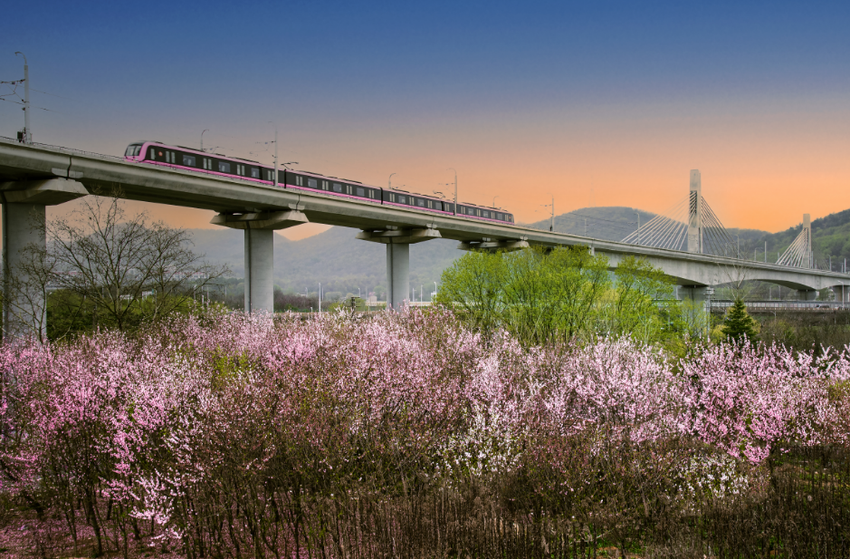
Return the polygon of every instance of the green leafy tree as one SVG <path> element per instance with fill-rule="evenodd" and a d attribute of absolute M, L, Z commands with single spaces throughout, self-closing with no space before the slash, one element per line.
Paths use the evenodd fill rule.
<path fill-rule="evenodd" d="M 739 298 L 735 300 L 733 304 L 728 310 L 725 316 L 722 331 L 728 340 L 742 341 L 746 339 L 753 341 L 757 338 L 757 327 L 756 322 L 748 313 L 743 300 Z"/>
<path fill-rule="evenodd" d="M 670 309 L 666 307 L 659 307 L 659 302 L 672 299 L 673 281 L 659 269 L 655 268 L 645 260 L 629 256 L 622 260 L 615 270 L 615 286 L 607 298 L 603 313 L 603 322 L 606 332 L 615 335 L 629 334 L 641 341 L 648 342 L 664 338 L 678 330 L 673 328 Z"/>
<path fill-rule="evenodd" d="M 584 247 L 556 248 L 550 255 L 547 270 L 547 277 L 550 287 L 549 296 L 554 300 L 558 326 L 563 339 L 569 339 L 577 335 L 593 333 L 596 329 L 601 302 L 611 285 L 607 258 L 601 255 L 594 256 Z"/>
<path fill-rule="evenodd" d="M 583 247 L 554 248 L 550 253 L 541 247 L 509 253 L 469 252 L 443 273 L 441 290 L 434 302 L 457 309 L 480 331 L 490 333 L 501 327 L 508 330 L 526 343 L 541 344 L 559 338 L 567 339 L 594 329 L 597 307 L 610 283 L 607 270 L 607 259 L 600 256 L 593 256 Z"/>
<path fill-rule="evenodd" d="M 503 304 L 501 294 L 502 290 L 501 279 L 503 269 L 502 254 L 474 251 L 470 251 L 443 272 L 440 290 L 435 298 L 435 302 L 452 308 L 460 312 L 476 329 L 490 331 L 500 324 Z"/>

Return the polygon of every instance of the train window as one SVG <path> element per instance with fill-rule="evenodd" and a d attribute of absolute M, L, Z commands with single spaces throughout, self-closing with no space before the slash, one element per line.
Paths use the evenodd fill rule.
<path fill-rule="evenodd" d="M 150 150 L 149 160 L 155 160 L 155 148 L 151 147 Z"/>
<path fill-rule="evenodd" d="M 482 217 L 487 218 L 491 217 L 489 215 L 489 211 L 483 211 L 482 213 Z"/>
<path fill-rule="evenodd" d="M 333 191 L 336 192 L 341 193 L 342 191 L 342 185 L 339 183 L 333 183 Z"/>
<path fill-rule="evenodd" d="M 230 173 L 231 171 L 231 166 L 230 162 L 218 161 L 218 171 L 222 173 Z"/>
<path fill-rule="evenodd" d="M 504 218 L 503 214 L 499 213 L 497 213 L 497 219 L 500 220 L 504 220 Z"/>
<path fill-rule="evenodd" d="M 347 194 L 351 195 L 353 193 L 353 189 L 351 185 L 346 185 Z"/>
<path fill-rule="evenodd" d="M 443 210 L 442 206 L 442 202 L 438 201 L 435 201 L 434 204 L 434 209 L 441 211 Z"/>
<path fill-rule="evenodd" d="M 174 152 L 170 151 L 166 151 L 165 154 L 167 164 L 168 163 L 176 163 L 176 155 Z"/>
<path fill-rule="evenodd" d="M 253 178 L 260 178 L 260 172 L 259 168 L 255 167 L 251 167 L 250 170 L 250 176 Z"/>
<path fill-rule="evenodd" d="M 237 163 L 236 168 L 236 174 L 240 176 L 244 176 L 245 174 L 245 166 Z"/>
<path fill-rule="evenodd" d="M 475 209 L 473 208 L 468 208 L 468 215 L 475 215 Z"/>
<path fill-rule="evenodd" d="M 182 163 L 184 166 L 195 167 L 196 165 L 196 159 L 194 156 L 183 154 L 182 157 Z"/>
<path fill-rule="evenodd" d="M 365 189 L 360 187 L 357 187 L 356 190 L 356 195 L 360 197 L 365 197 Z"/>
<path fill-rule="evenodd" d="M 302 176 L 297 176 L 295 177 L 296 181 L 296 185 L 299 186 L 304 186 L 304 177 Z"/>
<path fill-rule="evenodd" d="M 329 189 L 329 185 L 328 181 L 323 180 L 322 183 L 322 189 L 326 191 Z"/>
<path fill-rule="evenodd" d="M 204 158 L 203 161 L 203 168 L 208 170 L 212 170 L 212 160 L 208 158 Z"/>
<path fill-rule="evenodd" d="M 309 178 L 308 179 L 308 187 L 311 188 L 317 189 L 318 187 L 318 183 L 317 179 Z"/>
<path fill-rule="evenodd" d="M 390 196 L 390 200 L 391 202 L 395 202 L 396 201 L 396 197 L 395 194 L 391 193 Z"/>
<path fill-rule="evenodd" d="M 406 204 L 406 197 L 402 195 L 398 195 L 397 198 L 398 203 L 401 204 Z"/>

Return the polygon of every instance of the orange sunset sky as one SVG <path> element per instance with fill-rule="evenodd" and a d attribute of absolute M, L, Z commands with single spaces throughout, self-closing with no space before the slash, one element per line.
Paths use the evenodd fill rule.
<path fill-rule="evenodd" d="M 417 192 L 448 191 L 457 171 L 460 201 L 503 206 L 524 223 L 545 219 L 551 194 L 558 214 L 589 206 L 627 206 L 663 213 L 686 196 L 690 169 L 701 170 L 703 194 L 725 226 L 779 231 L 798 224 L 806 212 L 815 219 L 850 207 L 850 120 L 848 71 L 850 8 L 842 4 L 722 2 L 701 6 L 671 2 L 529 3 L 443 3 L 392 7 L 378 2 L 246 3 L 243 7 L 289 23 L 274 34 L 259 33 L 247 23 L 216 13 L 214 1 L 200 20 L 192 9 L 156 2 L 169 15 L 134 14 L 110 4 L 73 8 L 66 3 L 33 1 L 12 6 L 0 39 L 0 81 L 22 78 L 21 50 L 28 56 L 34 105 L 33 140 L 119 156 L 130 142 L 148 139 L 197 147 L 203 130 L 206 148 L 271 164 L 275 121 L 281 162 L 298 161 L 294 167 L 386 187 L 391 172 L 393 185 Z M 136 203 L 173 226 L 210 227 L 211 212 Z M 19 106 L 0 102 L 0 135 L 13 136 L 23 123 Z M 292 239 L 325 229 L 311 224 L 283 232 Z M 0 99 L 14 101 L 21 91 L 0 87 Z"/>

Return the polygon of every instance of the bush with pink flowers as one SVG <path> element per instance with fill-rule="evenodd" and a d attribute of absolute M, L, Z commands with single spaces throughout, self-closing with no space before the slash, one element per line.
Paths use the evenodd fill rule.
<path fill-rule="evenodd" d="M 657 348 L 623 339 L 525 348 L 505 333 L 484 340 L 443 310 L 373 315 L 327 314 L 309 320 L 240 315 L 174 319 L 131 336 L 107 331 L 64 344 L 6 344 L 0 350 L 0 493 L 27 510 L 42 527 L 60 519 L 69 538 L 99 554 L 115 549 L 127 556 L 139 550 L 171 550 L 189 557 L 582 557 L 603 546 L 661 556 L 743 553 L 798 557 L 811 549 L 841 549 L 850 542 L 847 437 L 850 397 L 849 353 L 797 354 L 776 346 L 723 345 L 693 349 L 687 358 L 673 359 Z M 811 539 L 789 536 L 802 516 L 817 528 Z"/>

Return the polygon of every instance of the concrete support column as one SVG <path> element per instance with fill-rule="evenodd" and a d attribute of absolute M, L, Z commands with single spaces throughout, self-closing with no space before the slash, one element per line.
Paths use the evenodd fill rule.
<path fill-rule="evenodd" d="M 218 214 L 211 220 L 212 224 L 244 230 L 245 294 L 245 312 L 250 313 L 257 311 L 273 313 L 274 283 L 273 279 L 274 263 L 274 230 L 282 229 L 308 222 L 306 217 L 301 211 L 304 205 L 293 205 L 290 210 L 270 211 L 262 212 L 226 213 Z"/>
<path fill-rule="evenodd" d="M 46 326 L 46 306 L 44 298 L 45 286 L 32 285 L 31 279 L 21 267 L 29 259 L 35 255 L 26 248 L 42 249 L 47 245 L 43 226 L 46 218 L 46 208 L 45 204 L 21 203 L 4 203 L 2 209 L 3 263 L 4 304 L 3 309 L 4 339 L 22 337 L 33 334 L 44 335 Z"/>
<path fill-rule="evenodd" d="M 409 299 L 409 258 L 410 244 L 387 244 L 387 279 L 388 283 L 387 300 L 387 309 L 391 308 L 397 310 L 406 304 Z"/>
<path fill-rule="evenodd" d="M 388 283 L 387 300 L 387 308 L 398 310 L 408 301 L 409 287 L 409 245 L 435 238 L 441 238 L 439 231 L 431 225 L 424 228 L 412 229 L 401 229 L 395 226 L 389 226 L 385 229 L 373 230 L 364 230 L 357 234 L 358 239 L 387 244 L 387 279 Z"/>
<path fill-rule="evenodd" d="M 245 312 L 250 313 L 256 311 L 274 312 L 273 293 L 274 289 L 273 276 L 273 253 L 274 231 L 269 229 L 253 229 L 247 228 L 244 232 L 245 293 Z"/>
<path fill-rule="evenodd" d="M 818 290 L 797 290 L 798 300 L 803 301 L 812 301 L 817 300 L 818 294 Z"/>
<path fill-rule="evenodd" d="M 702 319 L 695 314 L 690 318 L 694 321 L 704 319 L 704 323 L 701 325 L 701 329 L 704 329 L 705 335 L 708 336 L 710 328 L 710 307 L 711 297 L 714 292 L 714 288 L 707 286 L 680 286 L 678 290 L 678 296 L 683 300 L 690 300 L 694 305 L 694 310 L 701 308 L 705 314 Z"/>
<path fill-rule="evenodd" d="M 4 298 L 3 303 L 3 333 L 5 340 L 32 335 L 44 335 L 46 327 L 46 286 L 43 279 L 30 277 L 21 267 L 36 254 L 27 247 L 43 250 L 47 247 L 44 227 L 46 216 L 46 206 L 60 204 L 89 194 L 80 182 L 61 178 L 43 180 L 0 183 L 0 197 L 2 201 L 3 271 Z"/>

